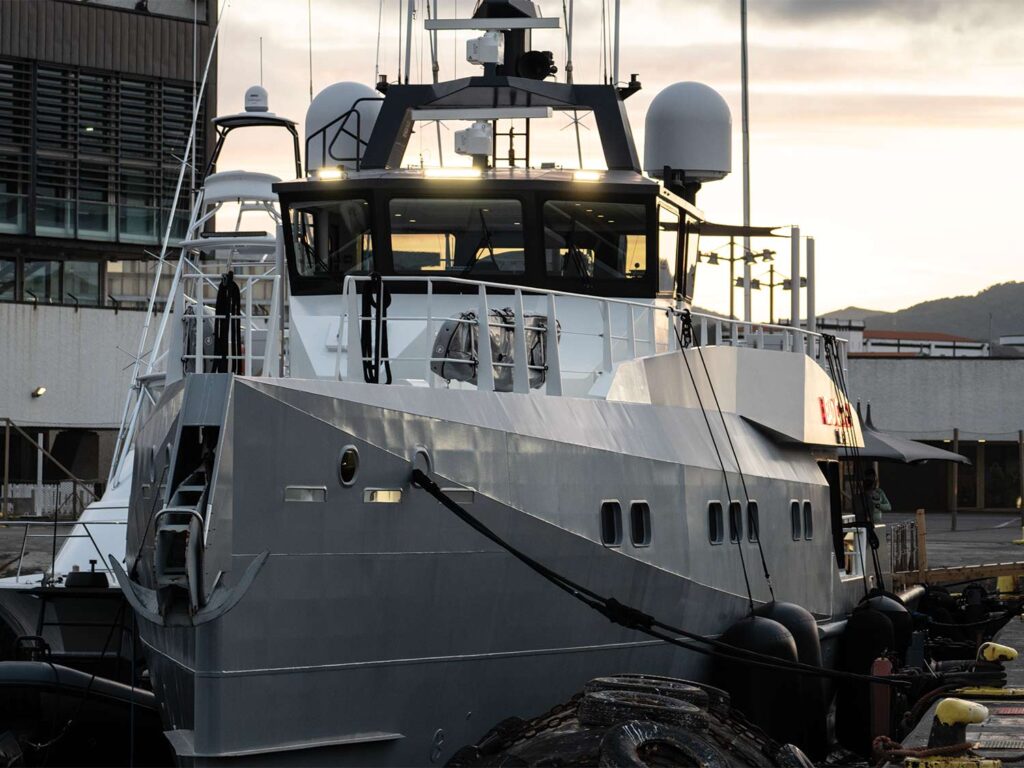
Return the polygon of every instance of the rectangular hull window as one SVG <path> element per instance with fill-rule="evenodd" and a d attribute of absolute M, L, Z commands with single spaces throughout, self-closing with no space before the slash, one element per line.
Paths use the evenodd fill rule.
<path fill-rule="evenodd" d="M 284 497 L 286 502 L 309 503 L 321 503 L 326 502 L 327 492 L 326 487 L 298 486 L 286 486 Z"/>

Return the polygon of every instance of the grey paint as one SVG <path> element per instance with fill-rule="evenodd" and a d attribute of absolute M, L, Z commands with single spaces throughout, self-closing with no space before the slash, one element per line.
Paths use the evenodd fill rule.
<path fill-rule="evenodd" d="M 223 617 L 189 630 L 139 623 L 156 689 L 181 755 L 198 764 L 252 763 L 429 764 L 436 731 L 445 731 L 440 762 L 505 716 L 537 714 L 580 687 L 588 678 L 626 669 L 696 677 L 706 675 L 704 657 L 673 650 L 615 625 L 556 590 L 407 483 L 416 449 L 426 448 L 442 485 L 477 489 L 471 512 L 519 547 L 582 583 L 698 632 L 717 634 L 747 610 L 737 545 L 707 543 L 706 501 L 727 498 L 699 410 L 604 401 L 317 381 L 235 379 L 226 407 L 217 482 L 209 515 L 229 510 L 230 526 L 211 523 L 204 565 L 230 590 L 261 551 L 272 553 L 244 599 Z M 846 613 L 863 589 L 860 581 L 841 581 L 835 566 L 826 512 L 827 489 L 809 450 L 777 445 L 737 416 L 726 414 L 753 497 L 760 502 L 762 538 L 779 597 L 801 603 L 825 618 Z M 617 550 L 599 544 L 599 507 L 609 497 L 622 502 L 626 537 Z M 788 499 L 812 499 L 816 511 L 815 540 L 794 542 L 789 534 Z M 176 396 L 163 403 L 140 434 L 138 456 L 167 436 L 181 399 Z M 133 496 L 129 559 L 147 534 L 138 579 L 153 586 L 146 513 Z M 628 533 L 629 503 L 642 500 L 652 507 L 651 546 L 633 546 Z M 352 488 L 337 479 L 337 460 L 344 445 L 359 448 L 361 469 Z M 286 503 L 282 492 L 287 485 L 327 486 L 326 504 Z M 769 598 L 752 543 L 742 541 L 757 601 Z M 402 488 L 401 504 L 366 504 L 361 493 L 366 487 Z M 206 386 L 213 377 L 189 377 L 186 390 Z M 729 473 L 733 498 L 742 498 L 736 473 Z"/>
<path fill-rule="evenodd" d="M 964 358 L 854 358 L 849 361 L 851 400 L 871 403 L 873 420 L 878 429 L 911 438 L 951 439 L 954 427 L 961 429 L 961 439 L 996 438 L 1016 440 L 1018 430 L 1024 428 L 1024 359 Z"/>
<path fill-rule="evenodd" d="M 138 312 L 120 312 L 98 309 L 40 306 L 0 303 L 0 410 L 0 414 L 24 425 L 59 427 L 118 428 L 130 379 L 131 356 L 122 350 L 136 350 L 145 314 Z M 30 392 L 43 385 L 48 391 L 42 398 L 32 398 Z"/>

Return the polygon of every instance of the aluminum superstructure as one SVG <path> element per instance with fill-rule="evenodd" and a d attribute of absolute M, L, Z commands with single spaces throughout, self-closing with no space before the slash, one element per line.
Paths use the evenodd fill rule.
<path fill-rule="evenodd" d="M 636 88 L 555 83 L 520 75 L 530 27 L 550 26 L 529 2 L 482 2 L 468 25 L 486 33 L 477 48 L 484 75 L 448 83 L 391 86 L 384 97 L 360 95 L 307 137 L 307 180 L 274 185 L 283 213 L 280 242 L 287 264 L 287 339 L 274 346 L 286 312 L 268 322 L 262 365 L 218 370 L 223 357 L 196 341 L 184 298 L 169 319 L 180 347 L 168 354 L 164 390 L 137 429 L 126 566 L 111 563 L 135 612 L 168 737 L 183 764 L 411 765 L 441 763 L 507 715 L 541 712 L 593 677 L 625 670 L 697 678 L 707 675 L 706 659 L 614 625 L 532 573 L 410 483 L 414 467 L 423 470 L 471 514 L 528 555 L 586 585 L 695 632 L 716 635 L 772 596 L 801 604 L 828 627 L 864 595 L 863 531 L 848 537 L 829 479 L 840 450 L 860 443 L 859 425 L 837 384 L 822 366 L 827 345 L 817 333 L 690 315 L 687 280 L 704 215 L 692 203 L 704 168 L 664 167 L 656 179 L 642 172 L 622 103 Z M 608 170 L 589 172 L 493 167 L 487 123 L 574 110 L 595 114 Z M 439 119 L 472 122 L 458 140 L 474 167 L 401 170 L 412 126 Z M 761 550 L 773 582 L 760 573 Z"/>

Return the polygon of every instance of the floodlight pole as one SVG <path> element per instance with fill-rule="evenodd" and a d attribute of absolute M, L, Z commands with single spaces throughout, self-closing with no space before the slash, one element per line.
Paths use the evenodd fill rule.
<path fill-rule="evenodd" d="M 791 232 L 791 314 L 790 325 L 794 328 L 800 328 L 800 256 L 801 242 L 800 227 L 793 226 Z"/>
<path fill-rule="evenodd" d="M 750 166 L 749 121 L 748 64 L 747 9 L 747 0 L 741 0 L 741 88 L 742 122 L 743 202 L 743 227 L 749 227 L 751 222 L 750 201 Z M 744 320 L 750 323 L 752 314 L 751 266 L 749 261 L 745 261 L 744 270 Z M 743 242 L 745 255 L 750 253 L 750 236 L 745 234 Z"/>

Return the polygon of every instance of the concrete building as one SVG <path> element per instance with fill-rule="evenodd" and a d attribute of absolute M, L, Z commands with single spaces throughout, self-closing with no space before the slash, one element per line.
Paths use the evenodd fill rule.
<path fill-rule="evenodd" d="M 23 501 L 26 486 L 55 483 L 64 477 L 50 458 L 40 463 L 36 441 L 83 481 L 103 482 L 142 326 L 155 261 L 149 254 L 158 249 L 168 222 L 193 114 L 194 73 L 202 75 L 215 22 L 216 3 L 209 0 L 35 0 L 0 3 L 0 419 L 9 419 L 25 431 L 5 430 L 0 446 L 0 469 Z M 214 65 L 200 113 L 196 158 L 200 176 L 214 140 L 211 119 L 216 101 L 216 69 Z M 172 231 L 181 235 L 187 222 L 190 190 L 187 183 L 179 198 Z"/>
<path fill-rule="evenodd" d="M 849 380 L 852 399 L 871 404 L 874 424 L 878 429 L 960 452 L 973 462 L 970 467 L 938 463 L 910 467 L 887 463 L 880 466 L 880 482 L 897 510 L 908 511 L 919 508 L 947 511 L 954 508 L 954 499 L 959 510 L 1016 511 L 1021 497 L 1022 435 L 1024 428 L 1024 359 L 988 357 L 869 356 L 853 356 L 849 363 Z"/>

